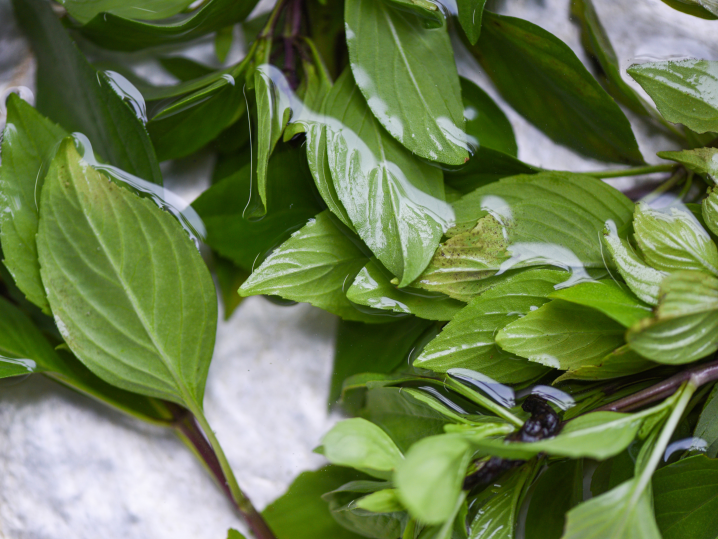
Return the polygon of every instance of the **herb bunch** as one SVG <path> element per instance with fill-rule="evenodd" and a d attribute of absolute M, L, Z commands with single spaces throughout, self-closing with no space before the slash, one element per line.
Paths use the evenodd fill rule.
<path fill-rule="evenodd" d="M 259 539 L 346 538 L 401 539 L 715 537 L 718 377 L 718 176 L 718 63 L 698 58 L 631 65 L 627 73 L 648 93 L 656 108 L 623 80 L 617 58 L 590 0 L 573 0 L 572 9 L 598 76 L 592 75 L 566 44 L 531 22 L 494 13 L 484 0 L 458 0 L 451 6 L 420 0 L 279 0 L 267 14 L 246 21 L 256 2 L 227 0 L 128 2 L 63 0 L 58 10 L 43 0 L 13 0 L 16 16 L 32 42 L 38 66 L 36 107 L 10 94 L 0 170 L 0 235 L 4 262 L 0 303 L 0 377 L 41 373 L 146 421 L 174 428 L 198 455 Z M 263 295 L 280 302 L 305 302 L 340 316 L 330 400 L 354 417 L 337 423 L 317 448 L 331 465 L 300 476 L 285 495 L 259 514 L 242 491 L 201 408 L 219 313 L 214 282 L 196 244 L 206 243 L 227 317 L 247 295 Z M 585 173 L 545 170 L 520 161 L 512 125 L 486 92 L 458 73 L 454 57 L 457 46 L 472 54 L 507 103 L 556 142 L 588 158 L 632 167 Z M 212 185 L 188 208 L 163 188 L 159 162 L 187 157 L 200 150 L 217 154 Z M 249 44 L 243 60 L 219 70 L 169 53 L 211 34 L 219 62 L 227 56 L 239 22 Z M 646 165 L 624 110 L 673 141 L 658 165 Z M 156 62 L 178 82 L 153 86 L 132 68 L 138 53 Z M 609 177 L 665 175 L 657 187 L 647 178 L 632 199 L 600 180 Z M 716 20 L 718 9 L 709 2 L 671 2 L 666 3 L 691 15 Z"/>

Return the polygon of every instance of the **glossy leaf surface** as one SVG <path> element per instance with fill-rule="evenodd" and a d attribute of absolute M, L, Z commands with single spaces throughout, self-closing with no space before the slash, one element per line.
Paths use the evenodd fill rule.
<path fill-rule="evenodd" d="M 637 298 L 634 294 L 623 285 L 613 280 L 603 280 L 580 283 L 575 286 L 554 291 L 548 296 L 553 299 L 559 299 L 592 308 L 597 310 L 625 327 L 629 327 L 640 320 L 652 315 L 651 307 Z"/>
<path fill-rule="evenodd" d="M 329 164 L 337 193 L 358 234 L 387 269 L 400 279 L 399 286 L 407 286 L 425 269 L 453 216 L 452 208 L 444 201 L 444 191 L 441 170 L 419 161 L 387 134 L 373 117 L 348 69 L 336 83 L 325 102 L 325 113 L 327 117 L 327 144 L 329 152 Z"/>
<path fill-rule="evenodd" d="M 563 374 L 557 381 L 561 381 L 573 379 L 580 380 L 602 380 L 627 376 L 648 370 L 657 366 L 657 364 L 643 357 L 627 345 L 623 345 L 601 359 L 598 363 L 591 365 L 584 365 Z"/>
<path fill-rule="evenodd" d="M 161 185 L 162 179 L 154 149 L 143 124 L 134 111 L 118 92 L 128 83 L 119 75 L 112 73 L 98 73 L 76 47 L 53 12 L 49 4 L 41 0 L 13 0 L 17 20 L 30 38 L 38 62 L 37 75 L 36 102 L 38 111 L 59 124 L 66 130 L 80 132 L 87 136 L 97 154 L 108 163 L 147 181 Z"/>
<path fill-rule="evenodd" d="M 466 123 L 465 129 L 472 147 L 479 149 L 484 148 L 489 148 L 513 157 L 517 156 L 517 145 L 511 123 L 500 108 L 487 93 L 470 80 L 462 77 L 460 80 L 462 97 L 464 106 L 464 116 Z M 477 155 L 472 155 L 471 160 L 476 159 Z"/>
<path fill-rule="evenodd" d="M 654 101 L 659 111 L 667 121 L 682 124 L 698 133 L 718 130 L 718 63 L 704 60 L 688 59 L 689 60 L 655 62 L 632 65 L 627 72 L 638 82 Z"/>
<path fill-rule="evenodd" d="M 483 12 L 487 0 L 457 0 L 458 14 L 459 22 L 467 37 L 470 44 L 475 45 L 480 36 Z"/>
<path fill-rule="evenodd" d="M 706 225 L 714 235 L 718 235 L 718 188 L 713 188 L 709 190 L 708 196 L 702 203 L 702 215 Z"/>
<path fill-rule="evenodd" d="M 547 296 L 554 291 L 554 286 L 564 281 L 566 277 L 566 272 L 554 270 L 535 270 L 516 274 L 474 299 L 452 319 L 439 336 L 430 342 L 415 362 L 415 366 L 441 372 L 454 368 L 465 368 L 477 371 L 500 383 L 514 383 L 534 379 L 548 371 L 545 367 L 530 363 L 515 355 L 504 352 L 496 344 L 494 339 L 498 330 L 536 309 L 548 301 Z"/>
<path fill-rule="evenodd" d="M 69 346 L 88 368 L 113 385 L 142 394 L 161 398 L 190 406 L 201 407 L 206 377 L 214 346 L 217 318 L 216 292 L 210 275 L 198 251 L 178 222 L 151 202 L 111 182 L 81 160 L 71 139 L 66 139 L 61 145 L 48 173 L 43 191 L 37 243 L 42 277 L 57 326 Z M 83 275 L 81 281 L 72 276 Z"/>
<path fill-rule="evenodd" d="M 104 0 L 98 1 L 76 0 L 59 0 L 72 17 L 82 23 L 88 22 L 94 17 L 103 13 L 110 13 L 119 17 L 142 20 L 157 20 L 170 17 L 182 11 L 191 4 L 192 0 L 146 0 L 139 2 L 120 0 Z"/>
<path fill-rule="evenodd" d="M 607 161 L 638 163 L 643 161 L 628 120 L 615 102 L 600 86 L 567 45 L 545 30 L 527 21 L 486 12 L 484 16 L 481 37 L 471 51 L 476 56 L 503 96 L 515 109 L 555 141 L 592 158 Z"/>
<path fill-rule="evenodd" d="M 387 2 L 374 0 L 347 0 L 345 6 L 345 25 L 352 70 L 355 79 L 373 114 L 388 132 L 410 151 L 425 159 L 453 165 L 463 164 L 469 156 L 464 139 L 464 122 L 459 79 L 446 24 L 439 28 L 425 28 L 421 18 L 413 14 L 390 8 Z"/>
<path fill-rule="evenodd" d="M 277 295 L 289 300 L 309 303 L 349 320 L 360 321 L 377 321 L 374 317 L 355 308 L 348 300 L 343 288 L 347 282 L 351 282 L 369 259 L 352 237 L 350 231 L 340 229 L 341 223 L 334 222 L 327 211 L 319 214 L 269 255 L 240 288 L 240 294 L 246 296 L 262 294 Z"/>
<path fill-rule="evenodd" d="M 543 365 L 564 370 L 574 369 L 584 365 L 597 364 L 604 356 L 624 343 L 624 327 L 598 311 L 579 305 L 559 300 L 553 300 L 534 311 L 504 327 L 496 334 L 496 342 L 502 349 Z"/>
<path fill-rule="evenodd" d="M 2 147 L 2 165 L 0 169 L 0 235 L 5 264 L 18 287 L 32 303 L 49 313 L 49 307 L 41 279 L 35 239 L 38 225 L 38 197 L 49 161 L 52 157 L 57 145 L 67 133 L 61 128 L 40 115 L 35 109 L 14 94 L 10 94 L 7 103 L 7 125 L 3 134 Z"/>
<path fill-rule="evenodd" d="M 692 150 L 672 151 L 668 151 L 658 152 L 657 155 L 662 158 L 674 161 L 681 164 L 692 171 L 705 176 L 715 184 L 718 183 L 718 149 L 714 148 L 697 148 Z"/>

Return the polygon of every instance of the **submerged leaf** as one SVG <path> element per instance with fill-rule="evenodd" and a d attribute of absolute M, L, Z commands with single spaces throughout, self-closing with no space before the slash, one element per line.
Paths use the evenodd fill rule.
<path fill-rule="evenodd" d="M 347 0 L 345 8 L 345 25 L 352 73 L 374 116 L 392 136 L 413 153 L 423 158 L 454 165 L 463 164 L 469 157 L 464 138 L 464 119 L 458 75 L 446 24 L 439 28 L 425 28 L 420 18 L 413 14 L 390 8 L 388 3 L 380 0 Z M 362 133 L 355 129 L 363 139 Z"/>
<path fill-rule="evenodd" d="M 81 159 L 71 139 L 64 139 L 51 165 L 43 190 L 37 243 L 43 281 L 57 326 L 71 349 L 88 368 L 105 380 L 119 387 L 145 395 L 166 399 L 196 409 L 201 408 L 206 378 L 214 346 L 217 318 L 217 299 L 212 279 L 198 251 L 178 222 L 151 202 L 108 180 Z"/>

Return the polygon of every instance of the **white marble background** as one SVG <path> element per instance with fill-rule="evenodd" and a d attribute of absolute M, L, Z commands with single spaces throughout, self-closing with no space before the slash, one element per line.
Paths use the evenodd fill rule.
<path fill-rule="evenodd" d="M 169 431 L 147 426 L 38 376 L 14 385 L 0 384 L 0 539 L 224 539 L 230 526 L 243 528 L 229 505 L 187 448 Z M 310 452 L 336 418 L 329 415 L 325 405 L 330 375 L 335 321 L 332 316 L 308 306 L 278 307 L 260 298 L 249 298 L 228 322 L 220 322 L 214 360 L 208 377 L 206 411 L 245 490 L 260 508 L 282 493 L 300 471 L 321 466 L 322 458 Z M 718 23 L 699 20 L 672 10 L 658 0 L 594 0 L 624 68 L 636 61 L 690 56 L 718 60 Z M 15 26 L 9 0 L 0 0 L 0 94 L 13 85 L 33 88 L 34 65 L 26 43 Z M 505 105 L 517 133 L 520 159 L 548 168 L 581 170 L 606 168 L 605 164 L 590 162 L 553 143 Z M 576 27 L 568 20 L 569 0 L 509 0 L 503 3 L 504 12 L 528 18 L 563 39 L 584 60 Z M 169 184 L 191 199 L 212 164 L 206 156 L 185 162 L 181 167 L 165 167 Z M 645 158 L 655 162 L 655 151 L 668 148 L 662 139 L 648 136 L 640 123 L 633 122 Z M 460 55 L 460 71 L 478 81 L 485 81 L 470 58 Z M 497 97 L 487 81 L 481 85 Z"/>

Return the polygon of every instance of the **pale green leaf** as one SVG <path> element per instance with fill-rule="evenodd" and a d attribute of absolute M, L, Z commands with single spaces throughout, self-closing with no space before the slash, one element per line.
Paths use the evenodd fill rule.
<path fill-rule="evenodd" d="M 459 21 L 471 45 L 475 45 L 480 36 L 483 12 L 487 0 L 457 0 L 458 14 Z"/>
<path fill-rule="evenodd" d="M 698 133 L 704 133 L 708 131 L 718 131 L 718 62 L 693 59 L 676 61 L 663 61 L 632 65 L 627 71 L 643 88 L 653 100 L 663 117 L 670 122 L 682 124 Z"/>
<path fill-rule="evenodd" d="M 32 303 L 49 313 L 49 307 L 41 279 L 35 237 L 37 232 L 39 195 L 47 168 L 47 164 L 52 157 L 57 145 L 67 134 L 63 129 L 43 117 L 32 107 L 12 92 L 7 101 L 7 121 L 2 140 L 2 165 L 0 169 L 0 235 L 5 264 L 18 287 Z"/>
<path fill-rule="evenodd" d="M 241 296 L 264 295 L 277 295 L 289 300 L 309 303 L 338 315 L 347 320 L 362 321 L 385 321 L 355 308 L 346 297 L 344 289 L 369 260 L 350 231 L 341 229 L 341 223 L 335 222 L 327 211 L 319 214 L 272 252 L 239 289 Z"/>
<path fill-rule="evenodd" d="M 502 351 L 494 342 L 495 333 L 508 324 L 533 311 L 548 301 L 546 296 L 555 291 L 554 286 L 566 280 L 566 273 L 558 270 L 539 270 L 520 273 L 509 277 L 495 287 L 475 298 L 462 310 L 453 319 L 443 330 L 441 334 L 430 342 L 413 365 L 442 373 L 453 368 L 464 368 L 477 371 L 500 383 L 516 383 L 536 378 L 547 372 L 546 368 L 526 361 L 519 357 Z"/>
<path fill-rule="evenodd" d="M 709 190 L 707 198 L 702 201 L 702 215 L 707 227 L 716 235 L 718 236 L 718 188 L 715 187 Z"/>
<path fill-rule="evenodd" d="M 201 408 L 206 378 L 214 346 L 217 318 L 217 298 L 212 279 L 197 249 L 176 219 L 153 203 L 108 180 L 81 159 L 71 139 L 64 139 L 52 163 L 43 188 L 37 241 L 42 278 L 57 326 L 71 349 L 90 370 L 110 383 L 127 390 L 176 402 L 196 409 Z"/>
<path fill-rule="evenodd" d="M 446 24 L 439 28 L 425 28 L 419 16 L 390 8 L 386 2 L 379 0 L 347 0 L 345 7 L 345 19 L 347 42 L 354 77 L 373 114 L 389 133 L 411 152 L 425 159 L 453 165 L 463 164 L 469 156 L 464 139 L 464 122 L 459 79 Z"/>
<path fill-rule="evenodd" d="M 400 313 L 413 314 L 421 318 L 446 321 L 450 320 L 464 307 L 463 303 L 442 294 L 414 288 L 399 288 L 391 282 L 393 276 L 377 261 L 373 259 L 358 273 L 346 295 L 351 302 L 379 309 Z"/>
<path fill-rule="evenodd" d="M 380 428 L 367 420 L 359 418 L 355 418 L 340 421 L 322 438 L 321 452 L 333 464 L 353 467 L 377 478 L 386 479 L 390 478 L 393 471 L 403 462 L 404 458 L 402 454 L 388 435 Z"/>
<path fill-rule="evenodd" d="M 623 345 L 607 355 L 594 365 L 587 365 L 581 366 L 576 369 L 567 372 L 554 381 L 556 382 L 574 379 L 579 380 L 602 380 L 627 376 L 648 370 L 659 365 L 641 356 L 627 345 Z"/>
<path fill-rule="evenodd" d="M 714 183 L 718 183 L 718 149 L 714 148 L 697 148 L 692 150 L 672 151 L 664 151 L 656 153 L 659 157 L 679 163 L 688 169 L 701 175 L 705 176 Z"/>
<path fill-rule="evenodd" d="M 350 71 L 346 70 L 333 87 L 325 102 L 327 141 L 330 168 L 337 194 L 359 235 L 386 268 L 399 278 L 401 287 L 408 285 L 422 272 L 433 255 L 442 235 L 453 218 L 453 210 L 444 200 L 444 190 L 441 170 L 417 159 L 386 133 L 373 117 L 353 79 Z M 380 0 L 360 0 L 365 3 L 373 1 L 379 6 Z"/>
<path fill-rule="evenodd" d="M 673 364 L 684 364 L 709 355 L 718 349 L 718 279 L 702 272 L 681 271 L 668 276 L 661 285 L 661 298 L 655 317 L 642 320 L 627 332 L 626 338 L 631 348 L 646 358 L 662 363 Z"/>
<path fill-rule="evenodd" d="M 598 311 L 579 305 L 559 300 L 553 300 L 501 329 L 496 336 L 496 342 L 502 349 L 546 366 L 564 370 L 572 370 L 582 366 L 598 364 L 604 356 L 624 343 L 624 327 Z"/>
<path fill-rule="evenodd" d="M 549 297 L 553 299 L 559 299 L 595 309 L 628 328 L 641 319 L 651 316 L 652 312 L 651 307 L 639 299 L 623 284 L 609 279 L 581 283 L 577 285 L 552 292 Z"/>
<path fill-rule="evenodd" d="M 394 476 L 394 482 L 402 503 L 414 517 L 428 524 L 440 524 L 447 520 L 454 512 L 455 507 L 461 493 L 463 480 L 472 454 L 471 446 L 461 435 L 445 434 L 425 438 L 414 444 L 406 454 L 406 459 L 399 465 Z"/>
<path fill-rule="evenodd" d="M 396 489 L 385 489 L 370 494 L 355 501 L 355 507 L 374 513 L 383 513 L 400 512 L 404 510 L 398 497 Z"/>
<path fill-rule="evenodd" d="M 668 211 L 654 209 L 643 203 L 638 203 L 636 207 L 633 223 L 636 241 L 647 263 L 659 271 L 694 270 L 704 270 L 718 276 L 718 249 L 708 234 L 688 210 L 684 209 L 672 208 Z"/>

